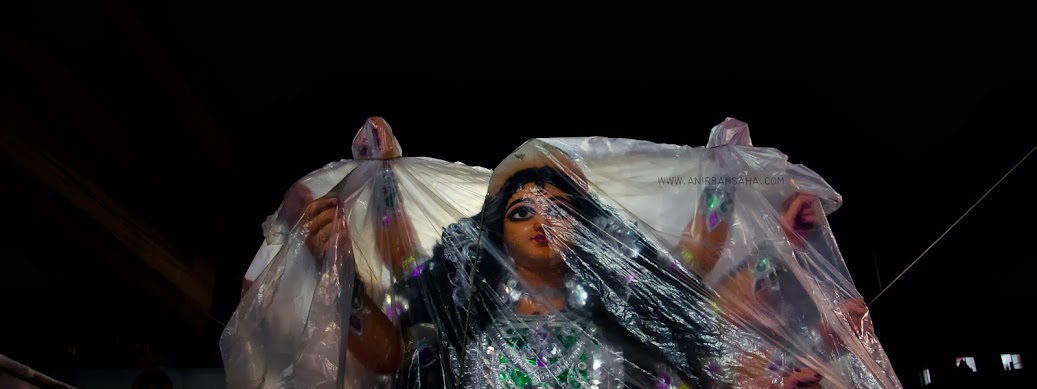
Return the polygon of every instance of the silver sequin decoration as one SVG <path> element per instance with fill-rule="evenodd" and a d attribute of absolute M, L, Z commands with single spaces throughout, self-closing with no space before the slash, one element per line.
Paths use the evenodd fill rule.
<path fill-rule="evenodd" d="M 595 387 L 603 389 L 624 388 L 624 360 L 621 353 L 604 344 L 594 342 L 599 336 L 597 328 L 583 320 L 573 321 L 562 316 L 543 316 L 522 315 L 507 317 L 499 317 L 469 345 L 468 352 L 479 357 L 466 360 L 464 388 L 498 389 L 511 388 L 574 388 L 573 382 L 578 383 L 581 388 Z M 567 350 L 562 350 L 557 343 L 549 340 L 555 334 L 574 334 L 578 340 Z M 556 360 L 551 364 L 536 365 L 527 361 L 539 358 L 538 353 L 555 350 L 558 346 Z M 508 338 L 520 332 L 528 334 L 526 347 L 515 347 L 508 343 Z M 529 377 L 527 385 L 519 386 L 507 372 L 514 369 Z M 579 374 L 578 370 L 586 370 L 586 380 Z M 560 376 L 573 381 L 560 382 Z M 590 363 L 579 360 L 582 355 Z M 539 349 L 542 345 L 546 345 L 546 349 Z M 547 337 L 541 334 L 547 330 Z"/>

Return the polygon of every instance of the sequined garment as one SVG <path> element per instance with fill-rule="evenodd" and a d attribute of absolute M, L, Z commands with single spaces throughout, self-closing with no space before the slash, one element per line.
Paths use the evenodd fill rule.
<path fill-rule="evenodd" d="M 497 318 L 481 335 L 470 342 L 467 350 L 465 378 L 466 388 L 522 389 L 529 388 L 554 388 L 607 389 L 623 387 L 623 362 L 622 353 L 611 349 L 601 342 L 597 327 L 586 320 L 572 320 L 558 316 L 510 315 Z"/>

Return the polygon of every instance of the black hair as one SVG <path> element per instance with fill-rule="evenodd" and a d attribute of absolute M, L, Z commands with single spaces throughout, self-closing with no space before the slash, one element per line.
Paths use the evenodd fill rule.
<path fill-rule="evenodd" d="M 649 283 L 621 296 L 612 293 L 628 282 L 627 275 L 614 271 L 616 265 L 605 262 L 615 260 L 587 254 L 601 251 L 583 244 L 573 244 L 574 259 L 567 258 L 566 262 L 574 276 L 586 284 L 589 298 L 587 317 L 600 328 L 607 341 L 622 350 L 626 365 L 625 381 L 639 383 L 654 380 L 661 364 L 692 387 L 703 387 L 708 380 L 703 362 L 715 353 L 709 339 L 714 339 L 713 331 L 702 311 L 706 306 L 701 281 L 672 269 L 664 263 L 654 246 L 635 228 L 624 242 L 638 246 L 637 254 L 622 257 L 623 266 L 639 274 L 638 279 Z M 622 220 L 617 213 L 594 199 L 567 175 L 549 167 L 523 169 L 509 177 L 500 190 L 486 198 L 481 212 L 449 227 L 433 250 L 428 276 L 424 277 L 423 297 L 433 307 L 441 307 L 447 311 L 429 310 L 429 318 L 442 325 L 441 334 L 453 351 L 445 350 L 440 355 L 448 361 L 465 351 L 466 342 L 476 341 L 472 336 L 481 332 L 497 316 L 500 303 L 495 292 L 508 271 L 495 256 L 503 244 L 504 221 L 509 199 L 524 186 L 533 183 L 540 187 L 549 184 L 570 195 L 570 204 L 580 223 L 591 224 L 606 220 Z M 580 231 L 601 231 L 601 225 L 586 225 Z M 449 371 L 463 371 L 455 361 Z M 470 286 L 457 285 L 457 280 L 468 280 Z M 609 237 L 596 237 L 588 240 L 603 241 Z M 458 277 L 461 272 L 475 277 Z"/>

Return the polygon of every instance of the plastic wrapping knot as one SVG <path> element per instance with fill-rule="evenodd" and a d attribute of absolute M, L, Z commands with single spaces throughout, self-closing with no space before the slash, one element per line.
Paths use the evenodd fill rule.
<path fill-rule="evenodd" d="M 706 148 L 710 148 L 728 145 L 729 146 L 746 146 L 753 147 L 750 137 L 747 124 L 734 118 L 726 118 L 723 122 L 713 127 L 710 134 L 709 140 Z"/>
<path fill-rule="evenodd" d="M 373 117 L 368 119 L 356 136 L 353 141 L 352 148 L 353 158 L 358 160 L 369 159 L 387 159 L 400 158 L 402 155 L 402 149 L 398 141 L 394 135 L 391 127 L 385 120 L 380 117 Z"/>

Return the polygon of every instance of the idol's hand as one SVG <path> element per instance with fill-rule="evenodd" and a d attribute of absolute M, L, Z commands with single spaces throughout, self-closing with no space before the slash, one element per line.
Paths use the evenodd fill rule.
<path fill-rule="evenodd" d="M 823 378 L 821 374 L 808 367 L 797 368 L 783 377 L 782 389 L 806 388 L 822 388 L 820 382 Z"/>
<path fill-rule="evenodd" d="M 278 214 L 278 218 L 288 223 L 298 220 L 306 206 L 313 201 L 313 194 L 310 188 L 300 182 L 295 182 L 289 189 L 285 195 L 280 209 Z"/>
<path fill-rule="evenodd" d="M 863 336 L 865 331 L 872 331 L 871 321 L 867 305 L 861 298 L 855 298 L 846 301 L 840 306 L 840 310 L 845 316 L 856 336 L 859 338 Z"/>
<path fill-rule="evenodd" d="M 874 331 L 868 308 L 863 299 L 859 298 L 854 298 L 843 301 L 834 311 L 849 324 L 853 337 L 859 339 L 865 338 L 866 334 Z M 826 322 L 822 322 L 820 326 L 821 335 L 825 345 L 830 349 L 836 349 L 844 345 L 836 330 Z"/>
<path fill-rule="evenodd" d="M 824 377 L 813 369 L 806 366 L 802 366 L 777 377 L 768 369 L 766 355 L 744 354 L 735 368 L 739 376 L 737 384 L 739 388 L 754 389 L 767 389 L 822 388 L 821 382 Z"/>
<path fill-rule="evenodd" d="M 348 230 L 344 218 L 339 217 L 341 204 L 337 198 L 331 197 L 324 197 L 311 202 L 303 209 L 300 223 L 305 239 L 306 246 L 317 261 L 318 268 L 322 266 L 324 256 L 327 251 L 328 244 L 333 241 L 348 247 L 345 243 L 349 242 Z"/>
<path fill-rule="evenodd" d="M 803 245 L 802 237 L 809 232 L 816 228 L 821 217 L 821 209 L 815 196 L 799 192 L 797 192 L 787 200 L 782 210 L 781 221 L 783 230 L 792 244 L 798 247 Z"/>

